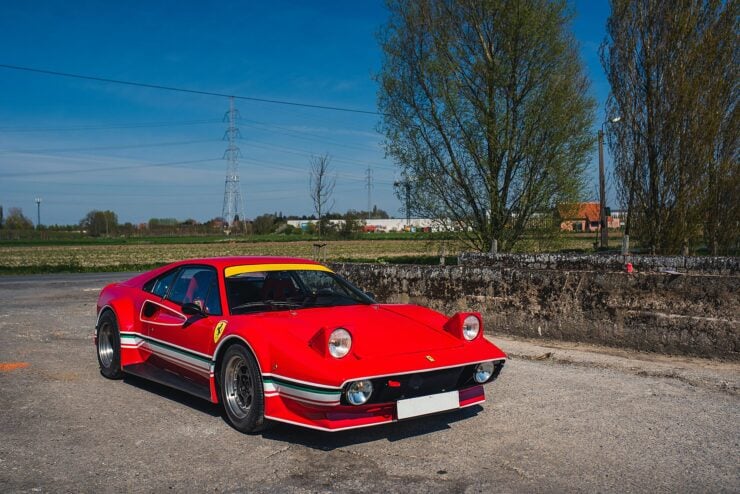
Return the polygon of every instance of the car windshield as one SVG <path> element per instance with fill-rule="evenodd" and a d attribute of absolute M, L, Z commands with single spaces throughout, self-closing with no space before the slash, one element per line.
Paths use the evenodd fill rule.
<path fill-rule="evenodd" d="M 316 270 L 281 270 L 277 271 L 250 271 L 226 277 L 226 288 L 230 314 L 243 314 L 268 311 L 365 304 L 373 304 L 374 300 L 344 279 L 331 272 Z"/>

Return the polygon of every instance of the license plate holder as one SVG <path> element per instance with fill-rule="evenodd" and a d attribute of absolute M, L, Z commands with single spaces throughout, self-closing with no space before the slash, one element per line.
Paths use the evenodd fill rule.
<path fill-rule="evenodd" d="M 442 393 L 400 400 L 397 403 L 397 416 L 399 420 L 424 415 L 445 411 L 456 409 L 460 407 L 458 390 Z"/>

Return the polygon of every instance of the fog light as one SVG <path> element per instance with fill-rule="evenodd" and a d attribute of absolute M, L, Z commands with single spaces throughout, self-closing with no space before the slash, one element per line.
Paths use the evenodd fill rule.
<path fill-rule="evenodd" d="M 373 391 L 373 386 L 370 380 L 359 380 L 351 383 L 347 389 L 345 395 L 348 402 L 353 405 L 361 405 L 367 402 Z"/>
<path fill-rule="evenodd" d="M 478 383 L 484 383 L 488 381 L 491 377 L 494 371 L 494 362 L 482 362 L 477 365 L 475 369 L 474 376 L 474 380 Z"/>

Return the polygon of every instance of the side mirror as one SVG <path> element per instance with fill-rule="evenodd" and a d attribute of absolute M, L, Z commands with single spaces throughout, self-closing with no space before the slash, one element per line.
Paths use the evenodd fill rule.
<path fill-rule="evenodd" d="M 182 310 L 185 315 L 194 316 L 198 315 L 200 316 L 204 316 L 206 315 L 202 308 L 196 304 L 192 303 L 186 303 L 182 305 Z"/>

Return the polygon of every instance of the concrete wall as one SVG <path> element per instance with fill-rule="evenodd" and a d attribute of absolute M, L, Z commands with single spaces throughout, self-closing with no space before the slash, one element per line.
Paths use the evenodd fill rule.
<path fill-rule="evenodd" d="M 640 272 L 630 275 L 623 272 L 584 270 L 513 268 L 497 266 L 425 266 L 340 263 L 332 265 L 334 269 L 366 290 L 374 292 L 379 302 L 414 303 L 431 307 L 449 315 L 466 310 L 482 312 L 487 332 L 585 342 L 657 352 L 740 360 L 740 277 L 728 275 L 682 275 Z"/>

